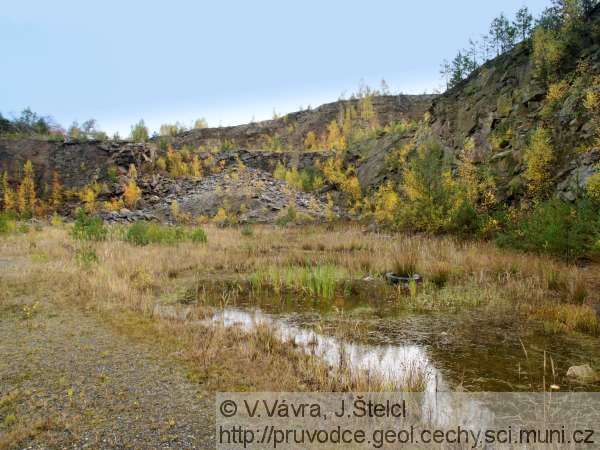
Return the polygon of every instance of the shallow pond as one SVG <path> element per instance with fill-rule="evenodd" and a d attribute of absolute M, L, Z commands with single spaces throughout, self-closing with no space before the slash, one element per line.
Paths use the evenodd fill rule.
<path fill-rule="evenodd" d="M 571 365 L 589 364 L 595 368 L 600 367 L 600 339 L 582 335 L 545 334 L 541 327 L 513 316 L 510 312 L 477 308 L 454 313 L 417 313 L 394 301 L 355 295 L 327 301 L 272 293 L 250 294 L 245 293 L 227 300 L 225 307 L 221 299 L 212 306 L 219 306 L 212 319 L 228 326 L 238 324 L 248 329 L 261 323 L 272 327 L 285 339 L 293 339 L 301 347 L 318 355 L 333 366 L 344 356 L 353 369 L 382 377 L 400 387 L 407 373 L 417 369 L 425 373 L 427 390 L 506 391 L 540 391 L 556 384 L 563 391 L 600 391 L 600 385 L 580 385 L 566 378 L 566 372 Z"/>

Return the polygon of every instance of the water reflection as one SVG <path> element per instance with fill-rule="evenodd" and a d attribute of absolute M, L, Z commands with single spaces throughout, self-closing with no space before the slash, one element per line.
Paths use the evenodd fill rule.
<path fill-rule="evenodd" d="M 291 342 L 299 348 L 322 359 L 330 366 L 337 367 L 344 364 L 354 376 L 379 380 L 394 389 L 401 390 L 418 383 L 428 392 L 444 391 L 448 389 L 440 372 L 435 368 L 424 349 L 417 345 L 403 345 L 387 344 L 381 345 L 346 342 L 332 336 L 328 336 L 290 323 L 286 319 L 275 317 L 258 310 L 245 310 L 234 308 L 226 308 L 215 313 L 210 320 L 221 324 L 226 327 L 239 326 L 247 332 L 261 325 L 268 326 L 283 342 Z"/>

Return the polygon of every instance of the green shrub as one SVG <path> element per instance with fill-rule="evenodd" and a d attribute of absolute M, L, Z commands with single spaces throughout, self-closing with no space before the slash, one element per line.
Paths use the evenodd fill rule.
<path fill-rule="evenodd" d="M 131 126 L 131 131 L 130 138 L 135 142 L 144 142 L 148 141 L 149 137 L 149 133 L 147 128 L 143 119 L 136 124 Z"/>
<path fill-rule="evenodd" d="M 78 263 L 85 267 L 89 267 L 94 264 L 98 263 L 99 259 L 94 249 L 89 247 L 84 247 L 76 250 L 76 259 Z"/>
<path fill-rule="evenodd" d="M 168 226 L 140 221 L 130 226 L 124 234 L 124 240 L 134 245 L 143 246 L 151 244 L 160 244 L 173 245 L 188 240 L 197 243 L 203 243 L 207 242 L 207 237 L 205 231 L 201 228 L 196 228 L 189 232 L 182 227 L 178 226 Z"/>
<path fill-rule="evenodd" d="M 94 241 L 102 241 L 106 239 L 108 231 L 100 217 L 95 217 L 89 216 L 83 208 L 79 208 L 76 214 L 76 218 L 72 232 L 73 238 L 77 240 Z"/>
<path fill-rule="evenodd" d="M 532 48 L 532 53 L 531 55 L 535 76 L 543 81 L 548 82 L 556 78 L 558 72 L 562 61 L 565 56 L 565 44 L 559 33 L 555 30 L 550 30 L 543 27 L 537 27 L 533 35 Z"/>
<path fill-rule="evenodd" d="M 319 189 L 323 186 L 323 175 L 319 172 L 311 168 L 300 170 L 300 180 L 303 191 L 310 192 Z"/>
<path fill-rule="evenodd" d="M 118 178 L 118 171 L 116 167 L 109 167 L 107 170 L 107 176 L 110 181 L 114 183 L 118 183 L 119 179 Z"/>
<path fill-rule="evenodd" d="M 511 229 L 498 237 L 497 243 L 501 246 L 542 253 L 546 253 L 563 258 L 573 260 L 596 252 L 595 245 L 600 236 L 600 212 L 589 199 L 582 199 L 573 204 L 567 203 L 557 198 L 553 198 L 536 206 L 527 216 L 522 219 Z"/>
<path fill-rule="evenodd" d="M 254 235 L 254 231 L 252 227 L 249 225 L 247 224 L 242 227 L 241 232 L 242 236 L 247 237 L 253 237 Z"/>
<path fill-rule="evenodd" d="M 206 233 L 203 229 L 198 227 L 191 231 L 190 236 L 190 240 L 195 243 L 206 243 L 207 241 L 207 237 Z"/>
<path fill-rule="evenodd" d="M 393 208 L 397 227 L 401 229 L 434 233 L 450 232 L 468 234 L 477 232 L 480 227 L 480 215 L 476 210 L 465 186 L 453 178 L 449 162 L 445 158 L 443 148 L 437 140 L 430 139 L 412 149 L 406 159 L 403 170 L 403 181 L 401 187 L 405 198 L 399 202 L 393 201 L 393 196 L 389 197 L 391 204 L 395 204 Z"/>
<path fill-rule="evenodd" d="M 302 190 L 309 192 L 319 189 L 323 186 L 324 181 L 322 173 L 313 168 L 305 168 L 300 171 L 296 168 L 287 169 L 281 162 L 278 162 L 273 174 L 275 178 L 286 181 L 289 185 L 295 189 Z"/>
<path fill-rule="evenodd" d="M 451 210 L 451 220 L 447 226 L 447 231 L 453 232 L 459 234 L 472 236 L 481 230 L 481 222 L 485 215 L 478 212 L 473 204 L 462 198 L 457 207 Z"/>
<path fill-rule="evenodd" d="M 124 236 L 124 240 L 134 245 L 144 246 L 149 244 L 150 240 L 148 236 L 148 229 L 149 225 L 144 222 L 137 222 L 128 228 Z"/>
<path fill-rule="evenodd" d="M 139 221 L 130 226 L 125 235 L 125 240 L 133 245 L 144 246 L 153 243 L 164 243 L 168 241 L 173 241 L 176 234 L 162 226 L 145 222 Z"/>
<path fill-rule="evenodd" d="M 30 227 L 27 223 L 19 223 L 17 227 L 17 232 L 22 234 L 26 234 L 30 232 L 31 228 Z"/>
<path fill-rule="evenodd" d="M 15 222 L 14 218 L 12 217 L 7 213 L 0 213 L 0 235 L 2 234 L 6 234 L 14 230 L 16 225 Z"/>

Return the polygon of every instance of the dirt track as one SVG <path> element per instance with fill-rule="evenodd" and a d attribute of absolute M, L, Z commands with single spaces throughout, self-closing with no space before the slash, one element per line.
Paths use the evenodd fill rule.
<path fill-rule="evenodd" d="M 123 335 L 95 315 L 71 308 L 57 308 L 50 303 L 31 303 L 15 300 L 0 310 L 0 448 L 213 448 L 213 406 L 210 394 L 203 392 L 201 385 L 190 382 L 186 377 L 186 370 L 175 358 L 152 346 L 150 342 L 142 342 Z"/>

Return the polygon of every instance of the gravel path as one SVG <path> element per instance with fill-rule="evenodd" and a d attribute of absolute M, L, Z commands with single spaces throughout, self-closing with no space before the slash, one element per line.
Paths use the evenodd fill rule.
<path fill-rule="evenodd" d="M 134 341 L 118 332 L 92 314 L 69 308 L 58 308 L 49 303 L 35 306 L 11 301 L 11 305 L 0 304 L 0 449 L 5 448 L 214 448 L 214 426 L 212 397 L 202 390 L 202 386 L 188 381 L 185 368 L 175 357 L 167 356 L 147 342 Z"/>

